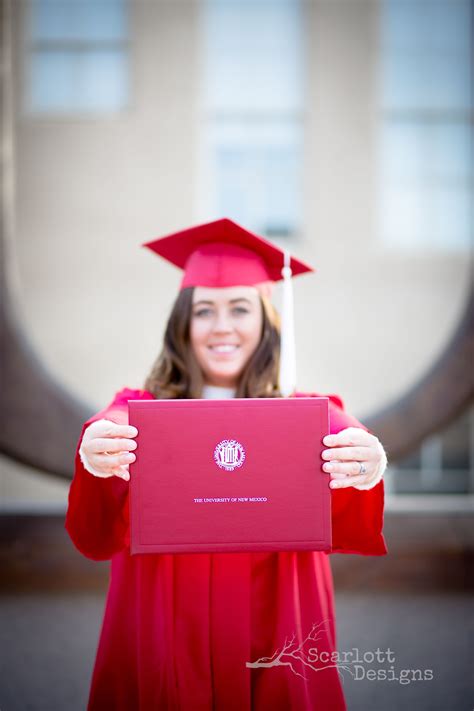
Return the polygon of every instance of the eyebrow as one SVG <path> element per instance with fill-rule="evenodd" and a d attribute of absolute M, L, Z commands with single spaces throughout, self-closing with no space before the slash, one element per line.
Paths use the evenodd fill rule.
<path fill-rule="evenodd" d="M 231 299 L 229 303 L 233 304 L 234 303 L 241 301 L 245 301 L 251 305 L 251 301 L 245 297 L 238 297 L 240 298 Z M 207 304 L 212 305 L 216 302 L 214 302 L 210 300 L 199 300 L 193 304 L 193 307 L 202 304 Z"/>

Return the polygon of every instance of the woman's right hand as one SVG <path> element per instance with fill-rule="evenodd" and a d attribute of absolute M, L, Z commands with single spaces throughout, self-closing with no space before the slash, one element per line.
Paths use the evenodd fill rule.
<path fill-rule="evenodd" d="M 113 476 L 118 476 L 126 481 L 130 480 L 129 464 L 135 461 L 136 457 L 132 450 L 136 450 L 137 444 L 133 438 L 137 436 L 138 430 L 134 426 L 126 425 L 120 425 L 108 420 L 99 420 L 88 426 L 84 432 L 79 452 L 80 456 L 85 468 L 91 473 L 98 477 L 107 478 Z"/>

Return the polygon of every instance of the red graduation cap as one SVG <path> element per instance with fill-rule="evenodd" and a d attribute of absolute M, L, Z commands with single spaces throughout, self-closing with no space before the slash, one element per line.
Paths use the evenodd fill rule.
<path fill-rule="evenodd" d="M 228 218 L 218 220 L 189 228 L 148 242 L 144 245 L 170 262 L 184 270 L 181 288 L 193 286 L 220 287 L 254 285 L 268 281 L 277 281 L 283 278 L 282 269 L 284 265 L 284 251 L 270 242 L 242 227 Z M 293 276 L 313 270 L 311 267 L 291 257 L 290 266 Z"/>
<path fill-rule="evenodd" d="M 288 252 L 244 228 L 228 218 L 218 220 L 189 228 L 148 242 L 143 245 L 184 271 L 180 289 L 195 286 L 215 287 L 254 286 L 269 281 L 274 282 L 284 278 L 281 336 L 280 376 L 280 389 L 283 395 L 289 395 L 294 391 L 296 384 L 291 276 L 313 271 L 312 267 L 290 256 Z"/>

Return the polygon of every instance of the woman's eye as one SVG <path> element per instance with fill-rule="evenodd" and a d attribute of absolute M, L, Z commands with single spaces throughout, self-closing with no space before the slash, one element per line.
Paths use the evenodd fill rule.
<path fill-rule="evenodd" d="M 193 317 L 201 318 L 205 318 L 209 317 L 213 315 L 213 309 L 206 307 L 197 310 L 193 313 Z M 231 314 L 235 316 L 239 316 L 250 313 L 246 307 L 240 306 L 236 306 L 231 309 Z"/>
<path fill-rule="evenodd" d="M 203 308 L 194 312 L 194 316 L 197 317 L 205 317 L 211 314 L 211 309 L 207 308 Z"/>

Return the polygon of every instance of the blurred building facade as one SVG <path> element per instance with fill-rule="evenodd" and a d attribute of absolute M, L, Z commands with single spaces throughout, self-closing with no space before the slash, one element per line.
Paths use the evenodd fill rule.
<path fill-rule="evenodd" d="M 295 281 L 299 389 L 341 395 L 350 411 L 362 418 L 408 392 L 445 348 L 463 311 L 471 284 L 473 162 L 472 1 L 422 0 L 303 0 L 133 0 L 31 0 L 9 4 L 12 60 L 11 248 L 7 274 L 19 319 L 42 363 L 65 388 L 100 408 L 121 386 L 140 387 L 160 347 L 164 327 L 179 281 L 179 273 L 139 248 L 142 242 L 193 223 L 226 215 L 280 243 L 316 267 L 316 274 Z M 434 435 L 388 474 L 388 488 L 394 492 L 466 494 L 473 491 L 474 425 L 469 410 L 444 433 Z M 64 503 L 66 484 L 46 480 L 4 459 L 1 485 L 6 502 Z"/>

